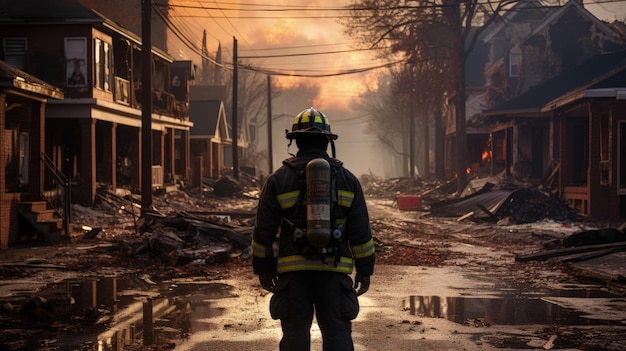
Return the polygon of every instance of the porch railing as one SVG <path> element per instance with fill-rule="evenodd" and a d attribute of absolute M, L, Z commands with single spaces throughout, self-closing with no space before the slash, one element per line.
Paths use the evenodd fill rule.
<path fill-rule="evenodd" d="M 41 163 L 44 175 L 44 185 L 41 196 L 47 203 L 63 221 L 63 229 L 67 237 L 69 237 L 69 224 L 71 221 L 71 187 L 69 179 L 56 167 L 51 159 L 45 154 L 45 153 L 41 153 Z"/>

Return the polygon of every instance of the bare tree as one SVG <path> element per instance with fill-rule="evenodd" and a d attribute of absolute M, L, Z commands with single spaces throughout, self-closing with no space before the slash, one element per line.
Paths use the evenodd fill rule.
<path fill-rule="evenodd" d="M 409 170 L 407 167 L 410 154 L 408 147 L 408 135 L 409 116 L 406 112 L 408 108 L 409 101 L 405 95 L 398 94 L 394 94 L 394 85 L 395 77 L 399 74 L 398 69 L 391 68 L 379 76 L 378 84 L 374 86 L 370 85 L 366 85 L 366 90 L 360 95 L 360 99 L 353 104 L 353 108 L 370 116 L 368 120 L 368 130 L 380 141 L 382 146 L 387 148 L 390 152 L 401 157 L 402 161 L 400 165 L 395 164 L 393 167 L 399 167 L 399 170 L 403 176 L 408 176 Z"/>
<path fill-rule="evenodd" d="M 465 170 L 467 166 L 466 143 L 465 88 L 465 62 L 482 31 L 492 23 L 500 18 L 501 13 L 520 0 L 361 0 L 352 5 L 349 18 L 343 21 L 347 33 L 372 48 L 387 48 L 387 53 L 403 54 L 412 65 L 428 65 L 420 69 L 424 73 L 429 66 L 435 70 L 431 73 L 438 75 L 438 79 L 432 79 L 431 84 L 438 84 L 440 88 L 430 87 L 439 92 L 441 96 L 446 95 L 454 105 L 456 141 L 456 171 L 458 179 L 457 191 L 462 191 L 467 181 Z"/>

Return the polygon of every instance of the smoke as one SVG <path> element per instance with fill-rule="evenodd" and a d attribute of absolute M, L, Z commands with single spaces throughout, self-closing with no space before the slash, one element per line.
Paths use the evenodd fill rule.
<path fill-rule="evenodd" d="M 237 39 L 239 57 L 251 66 L 293 75 L 313 75 L 342 72 L 359 67 L 374 66 L 371 56 L 365 52 L 352 51 L 351 40 L 343 35 L 343 27 L 336 21 L 341 11 L 326 11 L 330 9 L 338 9 L 344 5 L 333 0 L 323 0 L 314 2 L 299 0 L 287 3 L 283 1 L 266 1 L 257 5 L 228 3 L 213 3 L 184 0 L 172 0 L 170 14 L 172 20 L 200 49 L 203 30 L 207 31 L 207 46 L 210 55 L 215 55 L 218 45 L 221 45 L 223 62 L 232 62 L 233 38 Z M 305 108 L 314 107 L 329 115 L 332 129 L 340 136 L 336 143 L 337 156 L 357 175 L 372 172 L 379 175 L 384 174 L 383 158 L 375 137 L 364 130 L 366 117 L 351 109 L 353 102 L 363 89 L 363 82 L 370 79 L 371 73 L 339 75 L 321 78 L 293 76 L 273 75 L 271 79 L 277 95 L 272 101 L 272 145 L 275 170 L 283 159 L 296 152 L 295 144 L 287 149 L 288 142 L 284 136 L 284 129 L 290 129 L 294 116 Z M 200 55 L 192 51 L 175 36 L 170 36 L 167 41 L 172 55 L 179 60 L 191 60 L 200 67 Z M 266 126 L 260 126 L 257 149 L 261 150 L 268 146 Z M 300 11 L 272 12 L 266 11 L 250 12 L 249 8 L 268 9 L 297 9 Z M 265 121 L 268 116 L 256 116 L 257 121 Z M 251 19 L 239 17 L 269 17 Z M 175 5 L 191 6 L 180 8 Z"/>

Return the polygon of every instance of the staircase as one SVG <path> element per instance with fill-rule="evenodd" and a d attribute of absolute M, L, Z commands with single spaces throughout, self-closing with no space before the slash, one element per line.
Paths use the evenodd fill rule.
<path fill-rule="evenodd" d="M 48 208 L 46 201 L 28 201 L 19 203 L 19 214 L 22 219 L 27 222 L 34 231 L 25 228 L 20 230 L 21 236 L 20 241 L 36 239 L 52 242 L 58 242 L 62 240 L 64 227 L 63 224 L 63 219 L 55 215 L 55 211 Z"/>

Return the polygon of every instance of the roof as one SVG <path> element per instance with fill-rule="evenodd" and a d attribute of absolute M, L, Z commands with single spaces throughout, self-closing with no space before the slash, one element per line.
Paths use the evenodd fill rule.
<path fill-rule="evenodd" d="M 0 61 L 0 89 L 17 89 L 21 91 L 26 91 L 31 93 L 35 96 L 46 98 L 63 99 L 65 95 L 61 89 L 49 84 L 44 81 L 16 68 L 3 61 Z"/>
<path fill-rule="evenodd" d="M 227 131 L 223 131 L 226 127 L 225 114 L 222 101 L 218 100 L 209 100 L 201 101 L 197 100 L 189 102 L 189 113 L 190 121 L 194 122 L 194 127 L 190 131 L 191 136 L 223 139 L 228 138 Z"/>
<path fill-rule="evenodd" d="M 504 29 L 519 16 L 531 10 L 535 11 L 539 11 L 539 13 L 544 13 L 551 10 L 551 8 L 542 5 L 540 1 L 536 0 L 529 0 L 527 1 L 520 1 L 515 3 L 514 6 L 507 10 L 498 20 L 485 31 L 483 39 L 486 42 L 491 41 L 500 31 Z"/>
<path fill-rule="evenodd" d="M 96 22 L 103 22 L 103 18 L 91 9 L 82 5 L 75 0 L 32 0 L 26 1 L 4 0 L 0 0 L 0 8 L 2 8 L 1 17 L 3 22 L 46 21 L 55 21 L 65 22 L 78 20 Z"/>
<path fill-rule="evenodd" d="M 0 24 L 93 24 L 100 24 L 109 29 L 140 45 L 142 40 L 140 34 L 134 33 L 96 11 L 82 4 L 76 0 L 30 0 L 26 1 L 4 0 L 0 0 Z M 153 46 L 152 52 L 168 62 L 173 62 L 173 58 L 169 54 L 158 48 Z"/>
<path fill-rule="evenodd" d="M 592 22 L 596 27 L 601 29 L 603 32 L 616 35 L 617 34 L 615 30 L 607 24 L 599 19 L 586 9 L 576 0 L 570 0 L 556 11 L 546 17 L 544 21 L 536 27 L 534 29 L 530 37 L 540 32 L 558 19 L 571 9 L 576 10 L 579 14 Z"/>
<path fill-rule="evenodd" d="M 547 104 L 571 92 L 592 87 L 602 87 L 606 88 L 610 78 L 617 73 L 626 69 L 626 51 L 598 55 L 589 59 L 582 64 L 574 68 L 567 70 L 550 80 L 544 83 L 530 89 L 526 92 L 515 98 L 483 113 L 483 116 L 490 116 L 511 114 L 528 113 L 540 113 L 544 111 Z M 624 84 L 613 81 L 611 84 Z"/>

